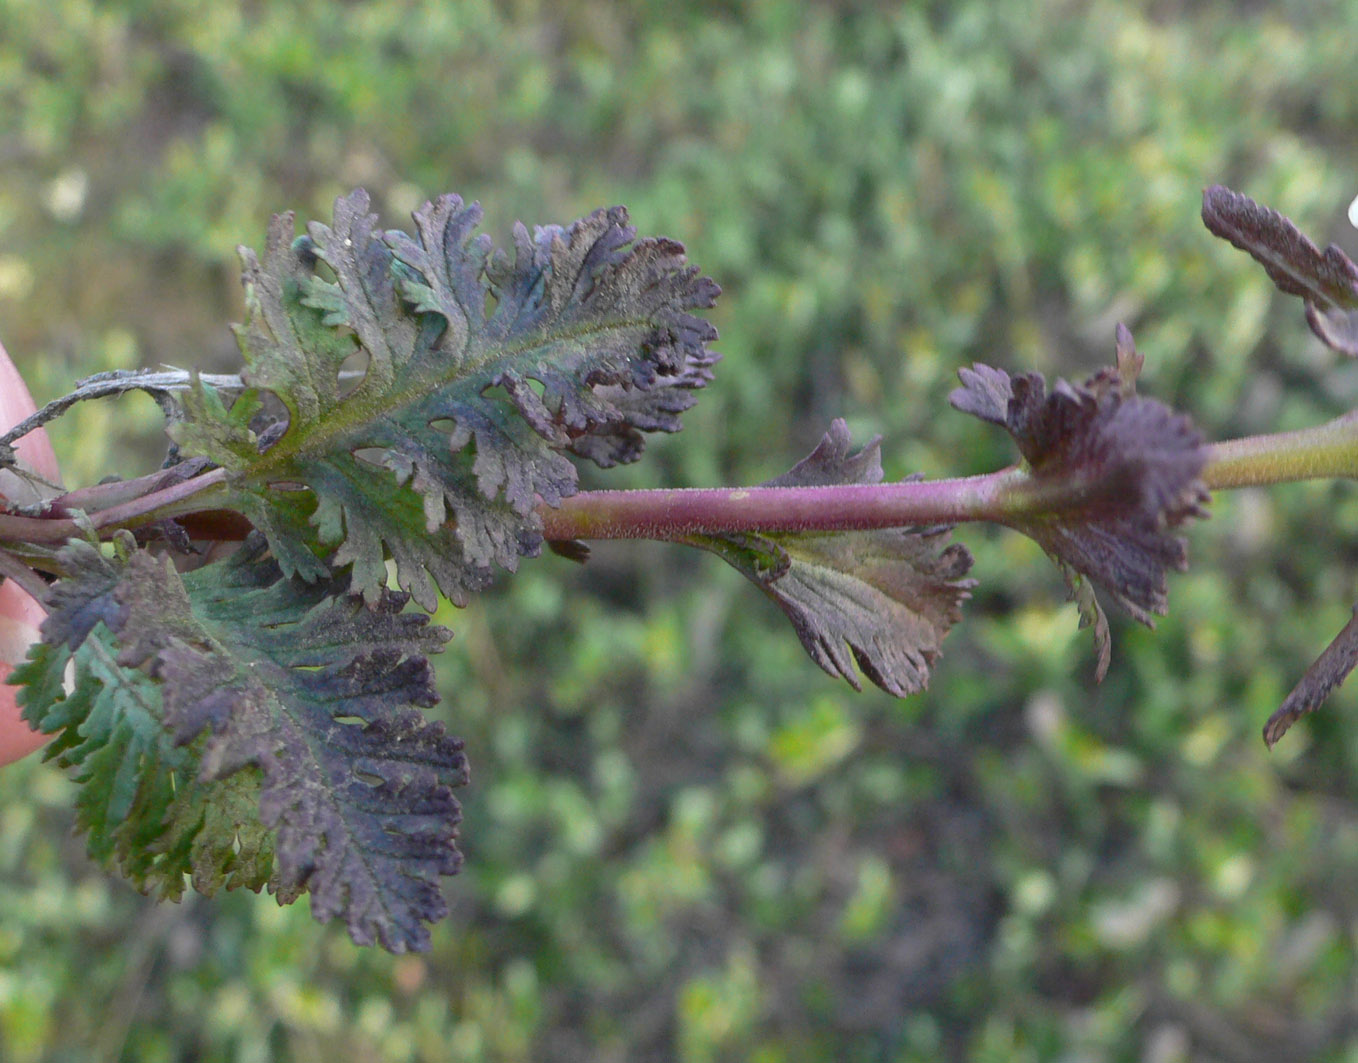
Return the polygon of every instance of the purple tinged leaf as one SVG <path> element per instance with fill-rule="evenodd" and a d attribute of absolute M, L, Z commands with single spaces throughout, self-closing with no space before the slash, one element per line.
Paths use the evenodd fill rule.
<path fill-rule="evenodd" d="M 79 787 L 75 801 L 77 827 L 85 833 L 91 857 L 112 863 L 139 889 L 176 900 L 182 893 L 185 872 L 192 870 L 183 853 L 199 827 L 175 823 L 181 810 L 194 806 L 200 819 L 203 805 L 190 799 L 185 781 L 193 775 L 194 759 L 190 752 L 177 747 L 163 725 L 159 685 L 140 670 L 120 667 L 112 658 L 109 630 L 97 625 L 74 652 L 62 642 L 37 644 L 10 681 L 24 684 L 19 696 L 27 720 L 37 729 L 56 736 L 44 751 L 44 758 L 70 770 Z M 237 878 L 224 866 L 222 884 L 261 887 L 266 877 L 250 882 Z M 247 823 L 236 831 L 243 840 L 252 836 Z"/>
<path fill-rule="evenodd" d="M 413 212 L 418 240 L 398 231 L 385 235 L 396 258 L 410 269 L 401 281 L 401 292 L 416 313 L 437 313 L 446 321 L 446 328 L 438 343 L 451 362 L 464 358 L 470 336 L 484 327 L 486 306 L 485 292 L 479 280 L 493 247 L 488 235 L 473 236 L 483 214 L 479 204 L 465 205 L 459 196 L 445 195 Z"/>
<path fill-rule="evenodd" d="M 83 644 L 97 624 L 104 623 L 114 631 L 120 626 L 123 609 L 114 594 L 121 578 L 121 564 L 104 556 L 96 545 L 73 539 L 59 554 L 60 561 L 72 575 L 58 582 L 49 590 L 46 603 L 48 614 L 42 625 L 44 641 L 51 644 L 63 643 L 72 652 Z"/>
<path fill-rule="evenodd" d="M 978 363 L 971 368 L 960 369 L 958 374 L 963 384 L 950 395 L 950 402 L 956 409 L 1002 427 L 1007 427 L 1009 419 L 1009 404 L 1012 397 L 1012 387 L 1009 375 L 1002 370 Z"/>
<path fill-rule="evenodd" d="M 60 557 L 69 575 L 53 586 L 48 598 L 49 615 L 43 627 L 44 639 L 12 675 L 27 722 L 53 737 L 43 757 L 71 770 L 77 784 L 76 819 L 94 858 L 111 862 L 138 888 L 163 898 L 178 899 L 190 872 L 199 888 L 263 888 L 272 868 L 271 842 L 256 813 L 235 815 L 240 800 L 255 804 L 259 785 L 244 773 L 227 782 L 186 785 L 195 773 L 196 754 L 178 745 L 165 725 L 160 685 L 144 671 L 115 661 L 119 648 L 115 632 L 125 625 L 127 609 L 119 594 L 132 541 L 125 534 L 114 557 L 104 557 L 94 545 L 77 541 L 63 548 Z M 206 837 L 205 823 L 223 816 L 215 842 Z"/>
<path fill-rule="evenodd" d="M 1330 245 L 1323 252 L 1284 215 L 1224 186 L 1214 185 L 1204 191 L 1202 217 L 1207 229 L 1255 258 L 1282 292 L 1304 298 L 1307 320 L 1314 333 L 1328 346 L 1352 357 L 1358 357 L 1358 268 L 1337 245 Z"/>
<path fill-rule="evenodd" d="M 1276 712 L 1268 720 L 1263 730 L 1263 738 L 1268 747 L 1272 748 L 1299 718 L 1315 710 L 1339 686 L 1343 683 L 1358 662 L 1358 606 L 1350 620 L 1310 667 Z"/>
<path fill-rule="evenodd" d="M 248 365 L 243 381 L 252 388 L 274 392 L 287 406 L 291 420 L 309 424 L 341 401 L 340 368 L 356 349 L 352 335 L 329 328 L 303 304 L 317 264 L 309 244 L 295 245 L 295 216 L 290 212 L 274 216 L 268 228 L 263 263 L 250 248 L 238 248 L 243 264 L 242 279 L 246 292 L 247 322 L 234 330 Z"/>
<path fill-rule="evenodd" d="M 1097 676 L 1105 674 L 1109 655 L 1108 626 L 1094 592 L 1101 592 L 1138 621 L 1153 627 L 1152 614 L 1163 615 L 1167 607 L 1167 572 L 1187 567 L 1187 544 L 1170 530 L 1205 514 L 1208 495 L 1200 477 L 1207 458 L 1202 438 L 1190 420 L 1156 401 L 1135 395 L 1135 384 L 1142 362 L 1127 329 L 1118 327 L 1117 365 L 1097 372 L 1079 387 L 1059 379 L 1048 393 L 1043 377 L 1031 373 L 1015 378 L 984 365 L 962 373 L 963 386 L 952 394 L 953 405 L 1008 429 L 1036 480 L 1079 489 L 1081 501 L 1056 513 L 1008 521 L 1033 539 L 1057 562 L 1080 609 L 1083 626 L 1093 626 L 1098 655 Z"/>
<path fill-rule="evenodd" d="M 790 619 L 809 656 L 829 674 L 846 679 L 855 689 L 861 689 L 858 671 L 885 691 L 901 698 L 925 688 L 947 632 L 956 621 L 975 581 L 965 578 L 973 559 L 962 545 L 947 545 L 948 528 L 940 526 L 840 532 L 695 537 L 685 541 L 722 556 L 773 599 Z M 878 439 L 854 452 L 846 424 L 837 419 L 816 449 L 787 473 L 762 486 L 785 487 L 881 482 L 882 474 Z"/>
<path fill-rule="evenodd" d="M 452 791 L 467 780 L 462 744 L 417 711 L 438 701 L 426 654 L 440 650 L 448 634 L 421 614 L 403 612 L 407 596 L 386 592 L 370 609 L 340 581 L 286 580 L 257 535 L 230 559 L 181 575 L 164 559 L 139 550 L 110 560 L 83 543 L 66 548 L 74 575 L 57 586 L 52 626 L 23 673 L 26 714 L 41 729 L 59 734 L 52 754 L 77 770 L 82 816 L 95 855 L 115 857 L 134 882 L 174 895 L 187 871 L 200 888 L 266 884 L 284 903 L 309 892 L 316 919 L 343 918 L 356 942 L 399 951 L 429 947 L 428 924 L 447 914 L 438 881 L 461 866 L 455 843 L 460 812 Z M 71 640 L 82 630 L 74 691 L 67 697 L 62 684 Z M 94 621 L 89 602 L 105 602 Z"/>
<path fill-rule="evenodd" d="M 400 370 L 415 351 L 420 332 L 417 318 L 405 312 L 392 266 L 394 257 L 377 226 L 377 216 L 371 213 L 367 192 L 361 189 L 335 200 L 332 226 L 313 221 L 307 225 L 311 251 L 336 274 L 334 284 L 316 276 L 310 278 L 304 303 L 326 312 L 325 324 L 347 326 L 369 358 L 366 374 L 355 394 L 368 395 L 391 388 L 398 380 Z"/>
<path fill-rule="evenodd" d="M 196 392 L 185 401 L 187 421 L 172 430 L 183 451 L 207 455 L 231 470 L 239 508 L 265 533 L 286 573 L 318 580 L 331 564 L 353 566 L 354 586 L 373 605 L 386 587 L 385 557 L 395 560 L 398 583 L 432 611 L 439 591 L 459 603 L 485 582 L 493 565 L 511 569 L 542 546 L 539 503 L 556 504 L 578 490 L 573 454 L 607 466 L 638 458 L 644 432 L 678 430 L 680 413 L 712 376 L 714 328 L 694 313 L 711 306 L 720 290 L 686 263 L 681 245 L 666 239 L 638 239 L 622 208 L 596 212 L 568 227 L 515 228 L 513 255 L 500 254 L 474 233 L 480 210 L 448 195 L 414 212 L 415 235 L 381 231 L 362 190 L 336 201 L 333 224 L 310 223 L 307 236 L 293 241 L 291 215 L 274 219 L 263 263 L 244 251 L 249 320 L 236 331 L 247 363 L 246 384 L 275 393 L 289 415 L 263 452 L 230 413 Z M 304 485 L 315 505 L 277 512 L 277 483 Z M 366 357 L 366 374 L 353 388 L 340 387 L 340 368 L 356 351 Z"/>
<path fill-rule="evenodd" d="M 811 453 L 802 459 L 787 472 L 764 483 L 764 487 L 811 487 L 853 483 L 880 483 L 884 477 L 880 457 L 880 437 L 875 437 L 859 450 L 853 451 L 851 436 L 845 420 L 837 418 L 832 423 L 829 430 Z"/>

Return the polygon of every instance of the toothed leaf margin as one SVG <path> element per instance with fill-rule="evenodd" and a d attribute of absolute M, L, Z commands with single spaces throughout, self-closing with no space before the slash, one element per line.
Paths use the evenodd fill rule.
<path fill-rule="evenodd" d="M 853 531 L 694 536 L 683 541 L 719 555 L 763 590 L 786 613 L 809 656 L 824 670 L 861 690 L 860 673 L 886 692 L 902 698 L 925 688 L 947 632 L 956 621 L 975 581 L 964 578 L 972 565 L 971 555 L 961 544 L 948 544 L 948 526 Z M 846 422 L 837 419 L 815 450 L 789 472 L 761 486 L 772 487 L 822 486 L 881 482 L 880 439 L 854 452 Z"/>

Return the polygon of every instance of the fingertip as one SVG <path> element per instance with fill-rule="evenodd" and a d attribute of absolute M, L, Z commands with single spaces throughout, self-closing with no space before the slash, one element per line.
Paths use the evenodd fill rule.
<path fill-rule="evenodd" d="M 34 412 L 37 408 L 22 377 L 5 350 L 0 343 L 0 430 L 8 429 Z M 35 472 L 49 481 L 59 482 L 59 469 L 55 453 L 46 432 L 40 428 L 29 433 L 15 442 L 15 449 L 21 459 Z"/>
<path fill-rule="evenodd" d="M 15 664 L 24 659 L 29 645 L 40 637 L 39 627 L 45 614 L 41 605 L 12 582 L 0 583 L 0 765 L 11 763 L 42 747 L 51 737 L 31 729 L 23 718 L 16 700 L 17 688 L 4 684 Z M 36 407 L 26 385 L 4 348 L 0 343 L 0 431 L 9 428 L 34 412 Z M 34 472 L 52 482 L 59 482 L 59 471 L 55 454 L 45 431 L 38 429 L 17 440 L 14 445 L 19 458 Z"/>
<path fill-rule="evenodd" d="M 5 683 L 15 664 L 24 659 L 28 646 L 39 638 L 39 627 L 44 615 L 42 606 L 11 582 L 0 584 L 0 765 L 9 764 L 44 746 L 51 736 L 33 730 L 22 717 L 16 698 L 18 689 Z"/>

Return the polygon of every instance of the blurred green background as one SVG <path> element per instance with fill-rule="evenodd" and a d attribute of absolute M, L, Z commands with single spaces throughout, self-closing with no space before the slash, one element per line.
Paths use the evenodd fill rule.
<path fill-rule="evenodd" d="M 1341 626 L 1353 599 L 1358 497 L 1344 484 L 1219 495 L 1211 521 L 1191 531 L 1194 571 L 1171 581 L 1171 614 L 1154 634 L 1115 620 L 1115 663 L 1102 687 L 1056 572 L 1018 536 L 963 528 L 983 582 L 926 695 L 899 702 L 834 683 L 809 663 L 778 611 L 716 560 L 654 545 L 600 545 L 584 569 L 549 555 L 446 621 L 459 634 L 440 663 L 444 716 L 472 753 L 462 873 L 428 956 L 395 958 L 353 947 L 343 932 L 254 894 L 156 907 L 88 862 L 71 831 L 70 789 L 54 770 L 29 762 L 0 773 L 0 1059 L 29 1060 L 822 1061 L 1358 1060 L 1358 690 L 1344 690 L 1268 755 L 1258 730 L 1307 663 Z M 239 362 L 226 324 L 241 317 L 236 244 L 260 244 L 271 211 L 327 218 L 333 196 L 361 183 L 392 225 L 427 196 L 450 190 L 485 203 L 488 231 L 503 242 L 513 221 L 566 222 L 601 204 L 627 203 L 641 231 L 675 236 L 726 291 L 714 315 L 726 360 L 681 437 L 653 440 L 645 462 L 586 483 L 633 486 L 750 483 L 782 472 L 843 415 L 861 439 L 882 432 L 888 475 L 979 473 L 1013 460 L 1003 435 L 946 408 L 956 368 L 974 361 L 1080 377 L 1112 358 L 1114 323 L 1127 321 L 1148 361 L 1142 389 L 1193 413 L 1211 438 L 1313 424 L 1358 403 L 1358 367 L 1337 364 L 1251 262 L 1208 235 L 1197 219 L 1201 188 L 1221 180 L 1283 210 L 1319 239 L 1355 244 L 1342 212 L 1358 188 L 1357 4 L 942 0 L 909 5 L 785 2 L 156 3 L 0 0 L 0 334 L 43 402 L 94 370 L 164 363 L 229 371 Z M 72 485 L 153 468 L 160 453 L 149 399 L 82 406 L 53 430 Z"/>

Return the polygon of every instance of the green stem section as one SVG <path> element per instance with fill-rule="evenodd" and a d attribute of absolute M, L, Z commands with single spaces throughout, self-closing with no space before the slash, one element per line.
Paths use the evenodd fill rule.
<path fill-rule="evenodd" d="M 1209 460 L 1203 474 L 1204 481 L 1210 490 L 1265 485 L 1313 479 L 1358 478 L 1358 410 L 1319 426 L 1290 432 L 1248 437 L 1215 444 L 1208 447 Z"/>

